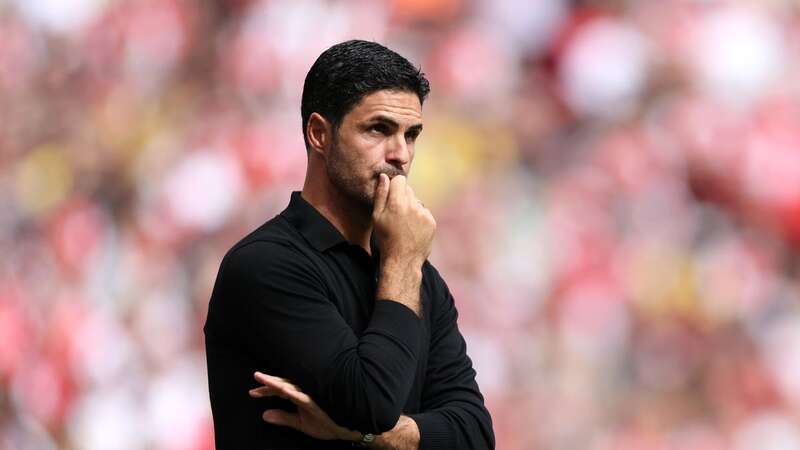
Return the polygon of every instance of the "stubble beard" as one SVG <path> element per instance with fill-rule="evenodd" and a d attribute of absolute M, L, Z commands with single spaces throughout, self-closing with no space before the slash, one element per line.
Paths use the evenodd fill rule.
<path fill-rule="evenodd" d="M 349 162 L 338 143 L 338 139 L 334 139 L 326 168 L 327 175 L 332 185 L 339 193 L 365 212 L 371 215 L 374 208 L 374 196 L 377 186 L 380 173 L 386 173 L 390 178 L 398 175 L 405 175 L 404 171 L 390 165 L 374 172 L 368 180 L 360 179 L 353 170 L 354 165 Z"/>
<path fill-rule="evenodd" d="M 336 139 L 334 139 L 326 168 L 327 175 L 333 187 L 337 190 L 339 194 L 347 199 L 359 208 L 371 214 L 374 206 L 374 192 L 377 181 L 377 173 L 374 178 L 375 182 L 370 192 L 370 187 L 354 173 L 352 165 L 348 163 Z"/>

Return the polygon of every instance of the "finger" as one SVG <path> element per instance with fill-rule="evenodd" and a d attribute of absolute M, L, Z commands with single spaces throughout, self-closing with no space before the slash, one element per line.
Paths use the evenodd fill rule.
<path fill-rule="evenodd" d="M 258 398 L 276 395 L 276 389 L 270 386 L 264 386 L 252 389 L 248 392 L 251 397 Z"/>
<path fill-rule="evenodd" d="M 419 203 L 419 200 L 417 199 L 413 189 L 409 184 L 406 184 L 406 193 L 407 199 L 410 205 L 415 205 Z"/>
<path fill-rule="evenodd" d="M 434 227 L 434 231 L 437 227 L 437 223 L 435 218 L 429 210 L 425 209 L 426 215 L 426 216 Z"/>
<path fill-rule="evenodd" d="M 311 399 L 311 397 L 299 390 L 293 386 L 285 386 L 281 388 L 280 387 L 278 395 L 279 395 L 295 404 L 296 405 L 305 407 L 314 405 L 314 403 Z"/>
<path fill-rule="evenodd" d="M 266 395 L 271 396 L 276 395 L 282 398 L 286 399 L 299 406 L 306 406 L 314 404 L 313 400 L 306 394 L 301 391 L 298 387 L 282 378 L 268 375 L 258 372 L 254 375 L 258 381 L 265 385 Z"/>
<path fill-rule="evenodd" d="M 288 384 L 294 386 L 290 381 L 284 378 L 279 377 L 266 374 L 257 371 L 254 374 L 254 379 L 262 384 L 268 385 L 266 384 L 273 385 Z"/>
<path fill-rule="evenodd" d="M 298 392 L 286 387 L 271 387 L 257 388 L 262 390 L 257 390 L 255 389 L 250 391 L 250 396 L 256 398 L 276 396 L 286 400 L 290 401 L 298 406 L 302 404 L 301 400 L 305 400 L 298 398 Z"/>
<path fill-rule="evenodd" d="M 427 210 L 423 202 L 418 198 L 413 190 L 410 185 L 407 185 L 407 193 L 408 197 L 409 205 L 416 209 L 423 212 Z"/>
<path fill-rule="evenodd" d="M 388 203 L 397 206 L 403 206 L 406 202 L 406 198 L 407 194 L 406 187 L 407 185 L 405 176 L 398 175 L 391 179 L 388 199 Z"/>
<path fill-rule="evenodd" d="M 273 409 L 267 410 L 262 414 L 262 419 L 267 422 L 276 425 L 290 427 L 300 431 L 300 420 L 298 415 L 296 414 L 277 409 Z"/>
<path fill-rule="evenodd" d="M 375 195 L 374 202 L 373 213 L 378 214 L 383 211 L 387 202 L 389 191 L 390 181 L 388 175 L 381 173 L 379 175 L 378 184 Z"/>

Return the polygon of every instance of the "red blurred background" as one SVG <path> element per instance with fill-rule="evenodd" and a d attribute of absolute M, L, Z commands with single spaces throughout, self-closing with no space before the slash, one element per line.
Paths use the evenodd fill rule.
<path fill-rule="evenodd" d="M 290 192 L 301 187 L 305 168 L 299 105 L 304 74 L 322 50 L 339 41 L 358 37 L 382 42 L 420 65 L 433 84 L 411 181 L 440 223 L 432 259 L 454 291 L 470 353 L 495 423 L 498 449 L 685 450 L 800 450 L 800 39 L 800 3 L 793 0 L 658 0 L 642 1 L 492 0 L 294 1 L 262 0 L 0 0 L 0 291 L 0 449 L 197 450 L 214 448 L 201 330 L 214 277 L 222 255 L 236 240 L 284 208 Z"/>

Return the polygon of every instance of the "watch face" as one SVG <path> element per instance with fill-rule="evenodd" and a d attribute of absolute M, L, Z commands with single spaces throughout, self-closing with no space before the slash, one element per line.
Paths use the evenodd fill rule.
<path fill-rule="evenodd" d="M 362 441 L 364 442 L 368 442 L 366 443 L 373 442 L 375 438 L 374 434 L 368 433 L 364 435 L 363 434 Z"/>

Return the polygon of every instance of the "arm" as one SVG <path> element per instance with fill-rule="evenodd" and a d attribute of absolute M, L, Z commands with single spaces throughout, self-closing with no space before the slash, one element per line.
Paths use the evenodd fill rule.
<path fill-rule="evenodd" d="M 434 274 L 441 292 L 437 306 L 433 313 L 430 357 L 421 408 L 423 412 L 401 417 L 393 429 L 377 437 L 369 447 L 378 450 L 479 449 L 494 449 L 495 442 L 491 419 L 475 379 L 475 372 L 466 353 L 466 344 L 457 327 L 457 312 L 453 298 L 443 280 L 434 269 Z"/>
<path fill-rule="evenodd" d="M 420 436 L 419 450 L 458 449 L 494 449 L 495 443 L 490 414 L 484 405 L 483 397 L 475 380 L 475 372 L 466 351 L 466 344 L 457 326 L 457 312 L 452 295 L 441 277 L 433 270 L 441 290 L 432 312 L 431 348 L 425 383 L 422 396 L 421 413 L 409 415 L 417 424 Z"/>
<path fill-rule="evenodd" d="M 363 435 L 359 432 L 346 429 L 338 425 L 315 403 L 313 399 L 288 380 L 257 372 L 254 378 L 264 386 L 249 390 L 249 395 L 256 398 L 276 396 L 288 400 L 297 406 L 297 413 L 292 413 L 278 409 L 273 409 L 265 411 L 262 416 L 265 421 L 273 424 L 292 428 L 314 438 L 322 440 L 337 439 L 356 442 L 361 441 Z M 416 423 L 407 416 L 401 416 L 393 429 L 376 436 L 374 441 L 366 447 L 378 450 L 417 450 L 419 442 L 419 433 Z"/>
<path fill-rule="evenodd" d="M 394 428 L 377 436 L 367 447 L 378 450 L 462 449 L 493 449 L 495 444 L 490 415 L 483 405 L 483 399 L 474 380 L 475 373 L 466 354 L 464 341 L 457 329 L 455 308 L 451 297 L 442 280 L 441 285 L 446 295 L 440 297 L 446 308 L 443 314 L 434 313 L 436 324 L 442 325 L 434 329 L 428 376 L 423 392 L 423 412 L 410 416 L 401 416 Z M 277 395 L 293 402 L 298 408 L 297 414 L 273 410 L 265 412 L 264 419 L 269 422 L 291 427 L 319 439 L 331 436 L 346 440 L 359 441 L 362 434 L 342 428 L 332 421 L 308 396 L 301 392 L 289 381 L 257 373 L 256 379 L 265 385 L 250 392 L 252 396 L 264 396 Z"/>
<path fill-rule="evenodd" d="M 377 450 L 419 450 L 420 435 L 418 427 L 415 421 L 408 416 L 402 415 L 398 421 L 395 427 L 389 431 L 377 436 L 374 442 L 366 447 Z"/>

